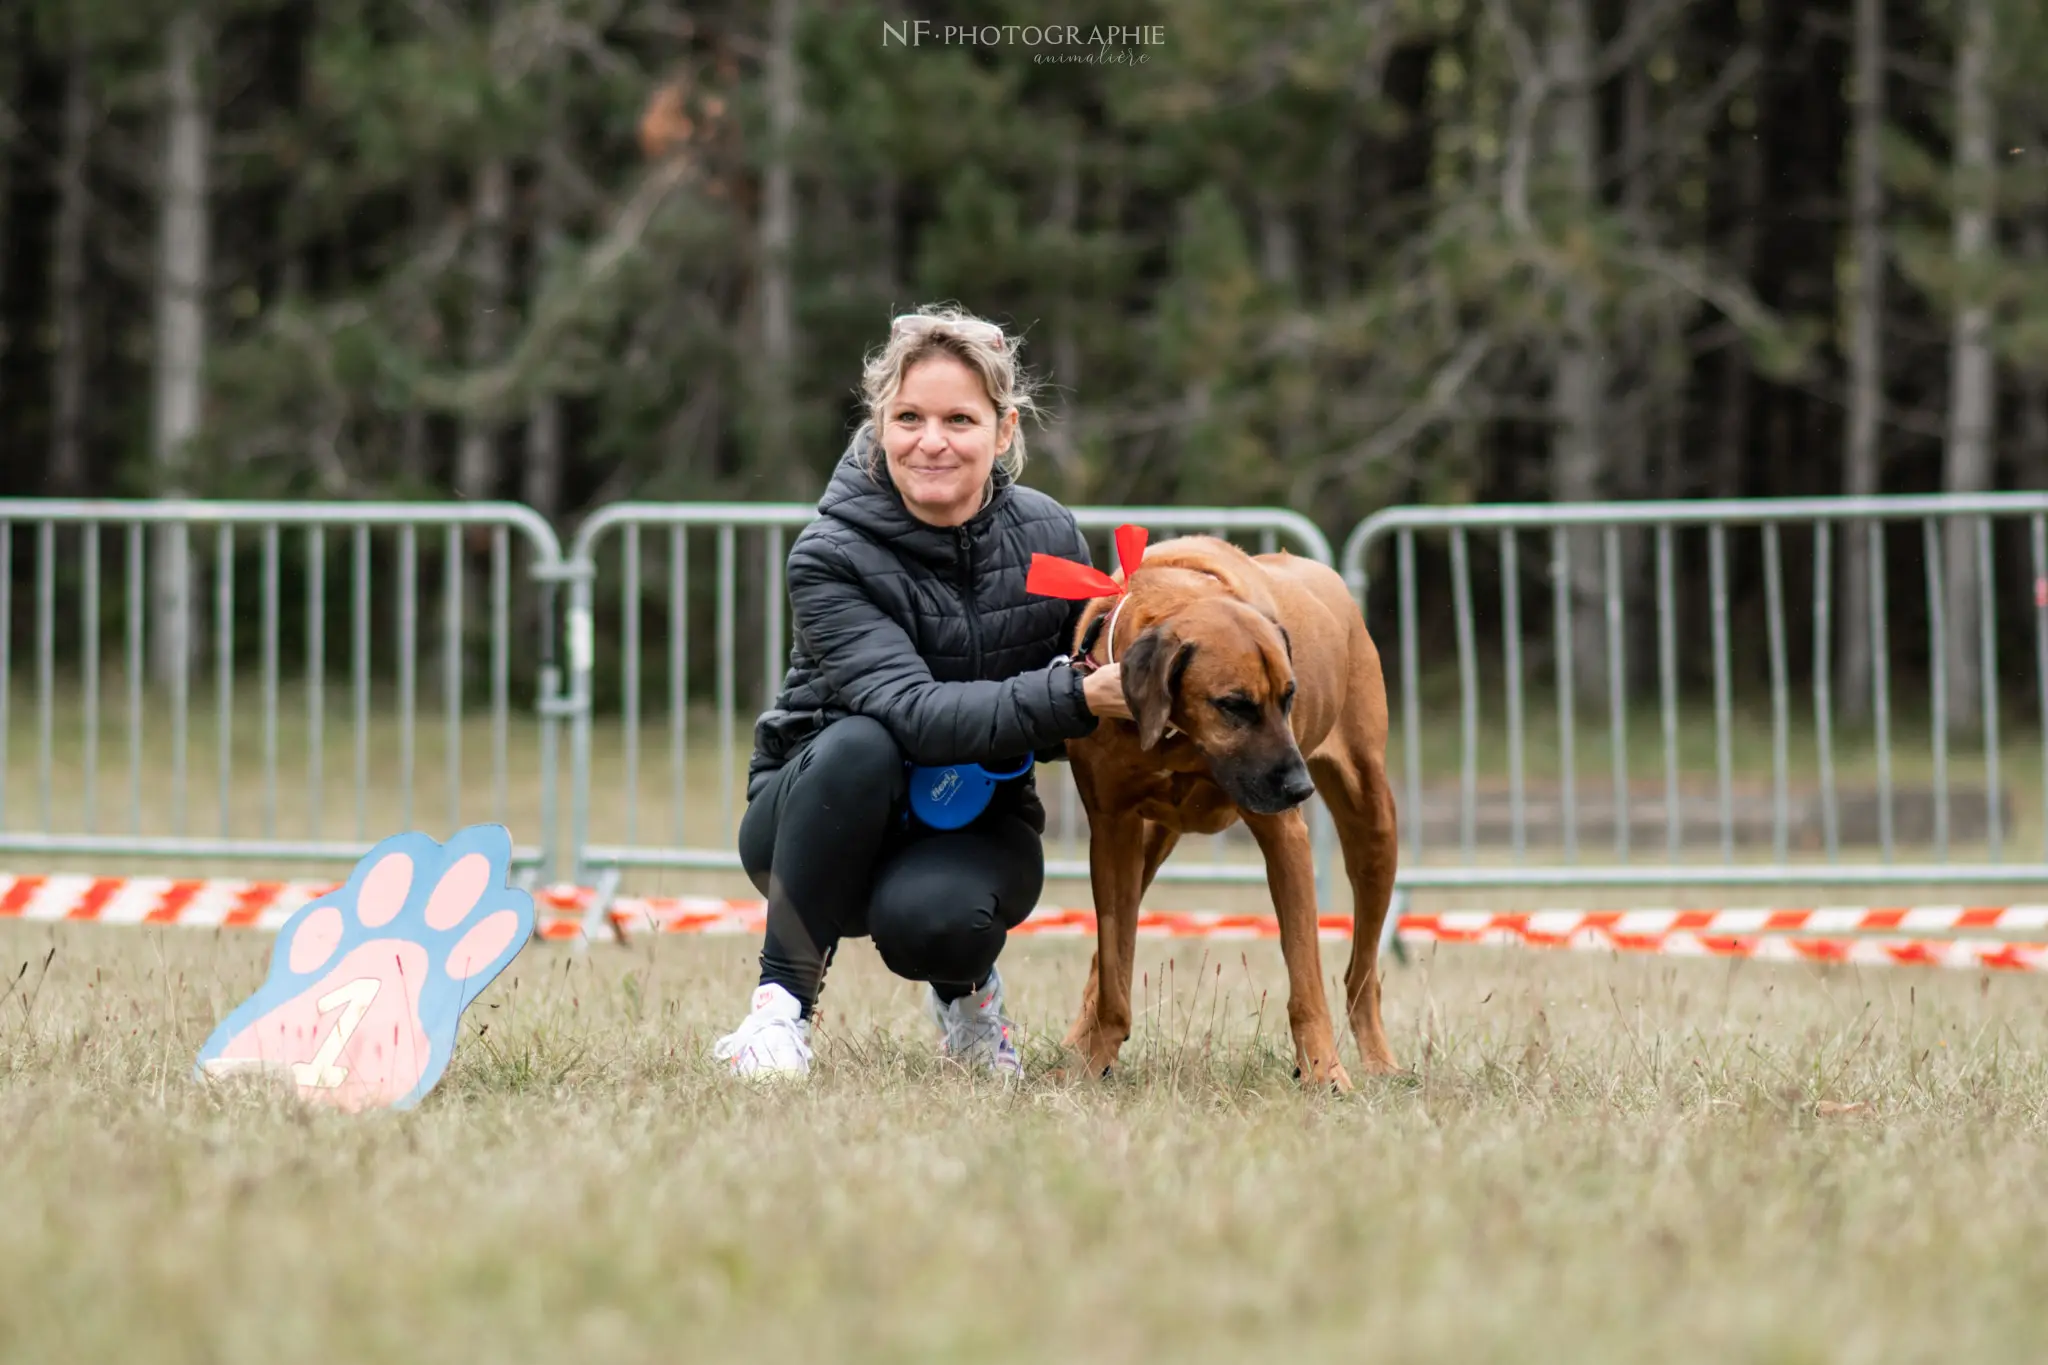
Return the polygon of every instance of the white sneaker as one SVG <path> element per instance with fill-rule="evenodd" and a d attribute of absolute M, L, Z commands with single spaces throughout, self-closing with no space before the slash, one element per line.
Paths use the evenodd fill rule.
<path fill-rule="evenodd" d="M 746 1078 L 804 1077 L 808 1073 L 812 1059 L 808 1023 L 802 1019 L 799 1001 L 782 986 L 771 983 L 758 986 L 752 997 L 750 1013 L 734 1031 L 715 1042 L 712 1056 L 727 1063 L 733 1075 Z"/>
<path fill-rule="evenodd" d="M 1018 1031 L 1003 1011 L 1004 998 L 1000 975 L 993 968 L 981 989 L 948 1003 L 940 1000 L 935 989 L 927 985 L 926 1011 L 943 1033 L 942 1053 L 964 1063 L 985 1065 L 990 1071 L 1009 1080 L 1023 1077 L 1023 1065 L 1015 1041 Z"/>

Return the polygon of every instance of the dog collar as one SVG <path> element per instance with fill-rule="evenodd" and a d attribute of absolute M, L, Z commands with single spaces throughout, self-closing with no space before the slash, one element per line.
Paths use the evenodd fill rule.
<path fill-rule="evenodd" d="M 1114 665 L 1114 637 L 1119 617 L 1124 605 L 1129 601 L 1129 595 L 1127 591 L 1119 597 L 1112 611 L 1104 633 L 1105 665 Z"/>

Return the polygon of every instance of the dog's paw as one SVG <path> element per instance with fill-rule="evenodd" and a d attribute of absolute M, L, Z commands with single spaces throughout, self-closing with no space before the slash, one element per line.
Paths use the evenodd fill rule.
<path fill-rule="evenodd" d="M 1306 1075 L 1298 1063 L 1294 1070 L 1293 1079 L 1302 1084 L 1305 1089 L 1313 1090 L 1326 1088 L 1338 1094 L 1351 1094 L 1354 1088 L 1347 1071 L 1341 1063 L 1333 1060 L 1326 1065 L 1313 1063 Z"/>
<path fill-rule="evenodd" d="M 1083 1054 L 1072 1049 L 1064 1049 L 1064 1060 L 1050 1067 L 1045 1074 L 1049 1079 L 1062 1083 L 1111 1080 L 1114 1075 L 1114 1062 L 1094 1061 Z"/>
<path fill-rule="evenodd" d="M 261 989 L 223 1022 L 200 1055 L 200 1073 L 212 1077 L 256 1070 L 287 1081 L 306 1099 L 346 1109 L 411 1106 L 437 1082 L 452 1054 L 460 1012 L 523 946 L 532 926 L 532 898 L 503 884 L 511 855 L 510 835 L 502 826 L 484 825 L 462 830 L 444 846 L 420 833 L 388 840 L 359 864 L 347 883 L 308 905 L 286 925 L 273 952 L 271 973 Z"/>

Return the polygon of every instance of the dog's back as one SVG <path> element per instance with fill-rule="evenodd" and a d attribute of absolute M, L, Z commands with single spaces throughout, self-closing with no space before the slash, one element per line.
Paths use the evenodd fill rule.
<path fill-rule="evenodd" d="M 1216 579 L 1222 589 L 1273 615 L 1281 609 L 1275 595 L 1292 589 L 1306 594 L 1328 611 L 1334 620 L 1348 625 L 1354 620 L 1362 631 L 1364 622 L 1340 574 L 1321 562 L 1282 551 L 1253 556 L 1230 542 L 1206 535 L 1190 535 L 1168 540 L 1146 550 L 1145 569 L 1164 567 L 1184 569 Z"/>

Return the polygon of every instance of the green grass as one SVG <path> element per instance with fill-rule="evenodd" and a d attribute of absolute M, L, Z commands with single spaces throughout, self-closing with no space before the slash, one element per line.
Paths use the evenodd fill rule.
<path fill-rule="evenodd" d="M 1238 1361 L 2033 1361 L 2048 1323 L 2036 1193 L 2048 1175 L 2048 987 L 2036 979 L 1444 950 L 1389 979 L 1389 1033 L 1413 1075 L 1342 1098 L 1302 1093 L 1289 1078 L 1278 949 L 1141 943 L 1138 1030 L 1114 1081 L 1069 1084 L 1046 1073 L 1087 965 L 1084 945 L 1018 940 L 1004 962 L 1032 1073 L 1014 1092 L 936 1060 L 911 987 L 853 943 L 833 972 L 813 1082 L 762 1094 L 733 1086 L 705 1057 L 751 987 L 753 944 L 732 939 L 652 942 L 580 955 L 536 944 L 480 1000 L 443 1086 L 415 1113 L 351 1118 L 188 1080 L 191 1057 L 214 1022 L 257 983 L 271 941 L 255 934 L 0 925 L 0 962 L 27 973 L 0 1004 L 0 1283 L 0 1359 L 201 1362 L 448 1360 Z"/>

